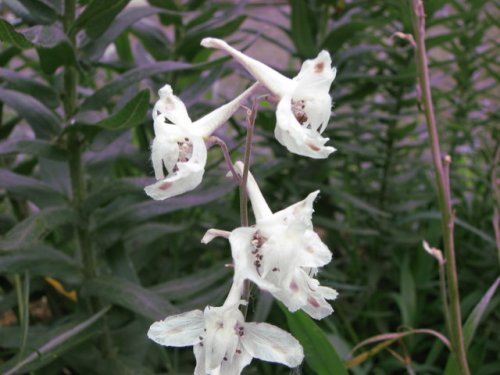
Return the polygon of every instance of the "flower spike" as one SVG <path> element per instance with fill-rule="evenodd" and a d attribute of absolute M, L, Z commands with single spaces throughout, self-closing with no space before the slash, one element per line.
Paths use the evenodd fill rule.
<path fill-rule="evenodd" d="M 255 226 L 236 228 L 228 235 L 235 267 L 235 278 L 240 280 L 249 279 L 261 288 L 267 290 L 275 297 L 284 303 L 290 311 L 303 310 L 315 319 L 321 319 L 332 313 L 333 309 L 327 301 L 337 298 L 337 292 L 332 288 L 320 286 L 319 282 L 314 278 L 318 268 L 328 264 L 332 257 L 331 252 L 313 229 L 312 222 L 313 204 L 319 191 L 312 192 L 305 199 L 273 214 L 264 199 L 253 176 L 249 172 L 247 187 L 248 195 L 257 220 Z M 203 240 L 205 244 L 217 236 L 227 237 L 227 232 L 212 229 L 208 231 Z M 243 163 L 237 162 L 234 168 L 239 175 L 243 173 Z"/>

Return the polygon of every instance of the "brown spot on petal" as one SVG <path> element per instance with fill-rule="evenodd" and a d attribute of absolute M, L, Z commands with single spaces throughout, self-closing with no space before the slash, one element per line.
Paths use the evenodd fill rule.
<path fill-rule="evenodd" d="M 314 151 L 318 151 L 321 149 L 315 145 L 311 144 L 307 144 L 308 147 Z"/>
<path fill-rule="evenodd" d="M 298 286 L 295 281 L 292 281 L 290 284 L 290 289 L 293 291 L 297 291 L 299 290 Z"/>
<path fill-rule="evenodd" d="M 172 183 L 170 182 L 166 182 L 162 184 L 159 187 L 160 190 L 165 190 L 169 189 L 172 185 Z"/>
<path fill-rule="evenodd" d="M 317 63 L 314 67 L 315 74 L 316 73 L 321 73 L 323 71 L 324 67 L 324 63 L 322 61 L 321 63 Z"/>
<path fill-rule="evenodd" d="M 307 300 L 310 305 L 316 308 L 319 308 L 320 306 L 320 305 L 317 300 L 311 297 L 309 297 L 308 300 Z"/>

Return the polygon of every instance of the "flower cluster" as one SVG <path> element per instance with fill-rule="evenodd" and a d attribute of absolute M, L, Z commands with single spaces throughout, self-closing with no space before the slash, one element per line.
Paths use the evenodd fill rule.
<path fill-rule="evenodd" d="M 277 212 L 273 213 L 266 202 L 253 176 L 241 161 L 229 167 L 242 187 L 247 190 L 255 218 L 255 225 L 239 227 L 230 231 L 208 229 L 201 243 L 207 243 L 217 236 L 229 239 L 234 266 L 233 284 L 223 306 L 207 306 L 204 311 L 196 310 L 172 316 L 151 325 L 147 336 L 160 345 L 178 347 L 193 346 L 196 362 L 195 375 L 238 375 L 254 358 L 295 367 L 302 362 L 304 355 L 302 347 L 293 336 L 281 329 L 266 323 L 246 322 L 239 306 L 249 303 L 244 295 L 244 283 L 248 280 L 270 293 L 292 312 L 302 310 L 315 319 L 321 319 L 332 313 L 333 309 L 327 301 L 337 298 L 336 290 L 320 285 L 315 276 L 319 268 L 329 263 L 332 257 L 331 252 L 314 230 L 312 224 L 313 204 L 320 191 L 312 192 L 303 200 Z M 182 101 L 174 95 L 171 86 L 165 85 L 159 92 L 160 97 L 153 110 L 155 137 L 152 144 L 152 162 L 157 182 L 145 188 L 146 193 L 154 199 L 163 200 L 194 189 L 201 183 L 207 158 L 207 148 L 205 142 L 212 133 L 226 122 L 259 84 L 265 87 L 278 99 L 275 134 L 277 140 L 291 152 L 313 158 L 325 158 L 335 151 L 333 147 L 325 145 L 328 139 L 321 136 L 329 121 L 331 105 L 330 86 L 337 72 L 331 65 L 330 55 L 324 50 L 314 59 L 305 61 L 298 75 L 291 79 L 235 49 L 222 40 L 207 37 L 200 43 L 205 47 L 221 49 L 238 61 L 258 82 L 233 100 L 196 121 L 192 122 Z"/>

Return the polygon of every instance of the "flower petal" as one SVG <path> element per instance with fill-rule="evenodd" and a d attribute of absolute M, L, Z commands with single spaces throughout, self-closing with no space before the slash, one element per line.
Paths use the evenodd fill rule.
<path fill-rule="evenodd" d="M 318 131 L 304 127 L 299 123 L 292 110 L 292 98 L 289 96 L 284 96 L 278 104 L 276 112 L 277 121 L 275 131 L 275 138 L 290 151 L 299 155 L 306 156 L 318 159 L 327 158 L 331 153 L 335 151 L 335 148 L 323 145 L 328 141 L 328 138 L 323 138 Z"/>
<path fill-rule="evenodd" d="M 195 189 L 201 183 L 207 158 L 207 150 L 203 139 L 194 135 L 190 135 L 188 131 L 186 134 L 192 143 L 192 153 L 188 162 L 176 162 L 177 170 L 169 175 L 165 178 L 151 185 L 147 186 L 144 190 L 149 196 L 156 200 L 163 200 L 183 193 Z M 153 154 L 153 163 L 155 170 L 155 175 L 162 166 L 158 160 L 162 161 L 160 152 Z"/>
<path fill-rule="evenodd" d="M 179 146 L 177 142 L 177 137 L 175 135 L 179 128 L 177 126 L 164 124 L 157 125 L 158 122 L 162 122 L 163 116 L 159 116 L 155 121 L 155 132 L 156 136 L 153 140 L 151 147 L 151 157 L 156 179 L 159 180 L 165 178 L 163 166 L 166 168 L 168 173 L 172 173 L 179 157 Z"/>
<path fill-rule="evenodd" d="M 251 242 L 257 230 L 256 228 L 245 227 L 241 227 L 232 231 L 229 237 L 233 259 L 235 264 L 235 280 L 241 280 L 248 279 L 255 283 L 260 288 L 270 291 L 274 291 L 278 289 L 278 287 L 267 281 L 262 278 L 257 271 L 252 254 L 253 247 Z"/>
<path fill-rule="evenodd" d="M 216 38 L 205 38 L 201 41 L 201 45 L 208 48 L 214 48 L 224 50 L 236 60 L 258 81 L 268 88 L 272 93 L 281 97 L 287 94 L 291 94 L 295 89 L 297 83 L 266 65 L 246 55 L 232 47 L 224 41 Z"/>
<path fill-rule="evenodd" d="M 244 319 L 241 313 L 236 306 L 220 307 L 212 307 L 208 306 L 204 311 L 205 325 L 206 332 L 204 342 L 206 366 L 206 370 L 213 370 L 221 366 L 224 358 L 230 359 L 235 352 L 238 344 L 239 338 L 235 331 L 235 327 L 238 321 Z"/>
<path fill-rule="evenodd" d="M 193 346 L 193 351 L 195 356 L 196 362 L 195 370 L 194 371 L 194 375 L 205 375 L 207 374 L 206 369 L 205 352 L 205 348 L 203 343 L 198 343 Z"/>
<path fill-rule="evenodd" d="M 240 108 L 241 104 L 246 98 L 252 94 L 259 85 L 258 82 L 246 90 L 232 101 L 216 109 L 193 123 L 192 130 L 194 133 L 204 138 L 209 136 L 218 128 L 222 125 Z"/>
<path fill-rule="evenodd" d="M 172 123 L 176 125 L 183 126 L 189 126 L 191 123 L 191 119 L 190 119 L 184 104 L 177 96 L 173 95 L 173 91 L 170 85 L 167 84 L 159 90 L 159 94 L 160 98 L 156 103 L 153 110 L 153 119 L 155 120 L 159 115 L 163 115 Z"/>
<path fill-rule="evenodd" d="M 303 349 L 299 342 L 289 333 L 275 326 L 265 323 L 245 323 L 245 333 L 241 338 L 241 342 L 246 350 L 254 357 L 262 360 L 284 364 L 290 367 L 296 367 L 302 363 L 304 356 Z"/>
<path fill-rule="evenodd" d="M 331 65 L 332 61 L 330 55 L 327 51 L 322 50 L 315 59 L 304 61 L 298 75 L 293 78 L 298 84 L 297 86 L 296 93 L 300 92 L 305 95 L 307 94 L 328 93 L 331 85 L 336 76 L 336 67 L 332 68 Z"/>
<path fill-rule="evenodd" d="M 242 370 L 251 363 L 253 357 L 244 349 L 241 347 L 239 347 L 234 355 L 232 360 L 225 360 L 222 362 L 220 374 L 225 375 L 240 375 Z"/>
<path fill-rule="evenodd" d="M 282 301 L 291 312 L 301 309 L 310 315 L 313 319 L 322 319 L 333 312 L 333 307 L 324 299 L 335 299 L 337 294 L 334 289 L 320 286 L 318 281 L 312 278 L 302 269 L 296 270 L 289 286 L 273 294 L 278 300 Z"/>
<path fill-rule="evenodd" d="M 181 347 L 193 345 L 197 340 L 198 336 L 203 332 L 204 326 L 203 312 L 199 310 L 194 310 L 181 314 L 167 317 L 166 319 L 156 322 L 151 325 L 147 334 L 149 338 L 159 344 L 166 346 Z"/>
<path fill-rule="evenodd" d="M 156 200 L 163 200 L 183 193 L 194 189 L 201 183 L 204 172 L 204 166 L 187 162 L 185 163 L 177 163 L 178 170 L 174 173 L 169 175 L 168 177 L 144 188 L 145 192 L 152 198 Z"/>
<path fill-rule="evenodd" d="M 249 170 L 247 180 L 247 190 L 249 198 L 251 202 L 254 215 L 257 221 L 272 216 L 272 212 L 263 196 L 257 183 L 250 171 Z M 244 162 L 238 161 L 234 165 L 234 169 L 241 178 L 243 176 L 244 166 Z"/>

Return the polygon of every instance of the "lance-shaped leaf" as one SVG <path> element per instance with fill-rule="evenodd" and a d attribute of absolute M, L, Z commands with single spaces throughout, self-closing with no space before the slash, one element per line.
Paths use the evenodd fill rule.
<path fill-rule="evenodd" d="M 76 345 L 88 339 L 99 332 L 92 327 L 110 308 L 105 308 L 92 316 L 88 319 L 77 324 L 73 323 L 55 328 L 54 331 L 50 332 L 47 339 L 38 345 L 35 343 L 36 349 L 20 361 L 16 356 L 11 360 L 0 366 L 0 372 L 5 375 L 13 375 L 28 371 L 32 371 L 42 366 L 55 360 L 58 356 L 74 347 Z"/>
<path fill-rule="evenodd" d="M 158 8 L 148 7 L 135 7 L 133 8 L 125 9 L 122 13 L 118 15 L 114 21 L 105 32 L 94 39 L 89 40 L 86 44 L 82 46 L 81 51 L 86 58 L 94 61 L 100 58 L 108 46 L 116 40 L 127 28 L 143 18 L 159 12 Z"/>
<path fill-rule="evenodd" d="M 62 121 L 56 114 L 45 106 L 39 101 L 31 96 L 16 91 L 4 89 L 0 87 L 0 97 L 2 101 L 13 109 L 29 123 L 36 134 L 37 138 L 46 139 L 58 134 L 60 130 L 60 125 Z"/>
<path fill-rule="evenodd" d="M 59 97 L 55 90 L 44 84 L 39 82 L 30 75 L 24 74 L 10 69 L 0 68 L 0 78 L 4 79 L 7 83 L 7 87 L 34 97 L 47 106 L 51 108 L 56 108 L 59 104 Z"/>
<path fill-rule="evenodd" d="M 63 204 L 66 198 L 60 193 L 47 184 L 34 178 L 17 174 L 5 169 L 0 169 L 0 188 L 5 189 L 15 196 L 31 201 L 40 207 L 47 207 Z"/>
<path fill-rule="evenodd" d="M 36 46 L 40 61 L 40 65 L 45 73 L 50 74 L 54 73 L 57 68 L 61 66 L 66 66 L 77 65 L 76 55 L 71 43 L 62 29 L 58 24 L 47 26 L 35 26 L 24 31 L 23 34 Z"/>
<path fill-rule="evenodd" d="M 76 215 L 73 209 L 65 207 L 56 207 L 44 209 L 22 221 L 12 228 L 0 241 L 0 248 L 4 250 L 13 250 L 32 246 L 37 243 L 58 227 L 67 224 L 74 224 L 76 221 Z"/>
<path fill-rule="evenodd" d="M 80 274 L 79 266 L 75 259 L 67 255 L 60 251 L 46 245 L 39 244 L 26 249 L 21 249 L 17 251 L 0 251 L 0 273 L 5 274 L 19 273 L 24 271 L 29 270 L 31 276 L 44 276 L 57 278 L 61 278 L 65 280 L 74 279 Z"/>
<path fill-rule="evenodd" d="M 132 283 L 122 279 L 111 277 L 102 277 L 86 281 L 83 286 L 82 293 L 85 296 L 96 296 L 141 315 L 149 319 L 155 320 L 163 318 L 167 315 L 178 312 L 177 308 L 175 307 L 164 298 L 158 294 L 144 288 L 139 285 Z"/>
<path fill-rule="evenodd" d="M 72 32 L 76 32 L 84 28 L 88 36 L 95 38 L 101 35 L 112 25 L 115 18 L 123 9 L 130 0 L 92 0 L 75 22 Z"/>
<path fill-rule="evenodd" d="M 348 375 L 347 371 L 344 366 L 342 361 L 334 348 L 324 333 L 310 317 L 306 313 L 299 311 L 295 313 L 291 313 L 284 307 L 280 305 L 282 310 L 285 315 L 292 334 L 297 338 L 304 348 L 306 362 L 317 375 Z"/>
<path fill-rule="evenodd" d="M 13 13 L 25 21 L 30 24 L 43 24 L 45 25 L 52 24 L 58 20 L 61 9 L 56 6 L 62 2 L 58 1 L 28 0 L 3 0 L 3 1 Z"/>
<path fill-rule="evenodd" d="M 488 307 L 500 283 L 500 277 L 498 277 L 481 299 L 469 316 L 463 327 L 464 335 L 464 341 L 465 349 L 468 349 L 480 322 L 483 318 Z M 455 355 L 451 354 L 448 360 L 445 370 L 444 375 L 452 375 L 460 373 L 458 361 Z"/>
<path fill-rule="evenodd" d="M 11 44 L 18 49 L 23 49 L 30 48 L 34 45 L 21 33 L 17 32 L 11 24 L 4 20 L 0 18 L 0 41 Z"/>
<path fill-rule="evenodd" d="M 109 117 L 95 124 L 96 126 L 113 130 L 119 130 L 131 128 L 136 126 L 143 122 L 149 107 L 150 92 L 147 88 L 139 93 L 133 98 L 122 108 L 120 110 Z"/>

